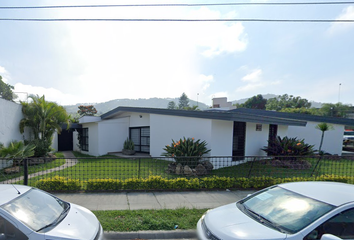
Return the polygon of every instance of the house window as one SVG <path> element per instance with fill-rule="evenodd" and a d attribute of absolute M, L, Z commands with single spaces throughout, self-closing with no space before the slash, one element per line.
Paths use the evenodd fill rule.
<path fill-rule="evenodd" d="M 130 128 L 130 138 L 134 143 L 134 149 L 136 152 L 149 153 L 150 153 L 150 127 L 133 127 L 135 128 Z"/>
<path fill-rule="evenodd" d="M 245 152 L 245 148 L 246 130 L 246 123 L 244 122 L 234 122 L 233 131 L 233 149 L 232 156 L 235 157 L 244 156 Z M 233 159 L 236 160 L 236 158 Z"/>
<path fill-rule="evenodd" d="M 262 124 L 256 124 L 256 131 L 262 131 Z"/>
<path fill-rule="evenodd" d="M 82 131 L 81 139 L 80 140 L 81 150 L 86 151 L 90 150 L 89 149 L 89 144 L 88 137 L 89 139 L 88 132 L 88 128 L 83 128 Z"/>

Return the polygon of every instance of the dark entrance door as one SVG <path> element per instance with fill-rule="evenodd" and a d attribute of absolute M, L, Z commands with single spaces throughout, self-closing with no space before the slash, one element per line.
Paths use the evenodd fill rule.
<path fill-rule="evenodd" d="M 62 129 L 61 134 L 58 134 L 58 151 L 72 151 L 73 149 L 73 131 L 71 130 Z"/>
<path fill-rule="evenodd" d="M 246 132 L 246 123 L 244 122 L 234 122 L 233 133 L 233 156 L 244 156 L 245 154 L 245 142 L 246 136 L 245 138 Z"/>

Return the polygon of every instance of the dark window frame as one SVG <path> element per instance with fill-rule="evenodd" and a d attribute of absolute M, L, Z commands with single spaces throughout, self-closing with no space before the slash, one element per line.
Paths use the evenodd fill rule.
<path fill-rule="evenodd" d="M 134 150 L 137 152 L 150 154 L 150 126 L 143 126 L 139 127 L 130 127 L 129 130 L 129 138 L 133 140 L 134 144 Z M 139 138 L 138 142 L 134 141 L 135 139 L 132 138 L 132 130 L 136 130 L 137 128 L 139 131 Z M 149 131 L 149 132 L 148 136 L 147 136 L 143 134 L 142 133 L 144 129 L 148 129 Z M 142 144 L 142 142 L 147 142 L 147 144 Z M 148 149 L 148 151 L 145 150 Z"/>
<path fill-rule="evenodd" d="M 84 151 L 89 151 L 89 128 L 82 128 L 82 132 L 81 136 L 80 141 L 81 150 Z"/>

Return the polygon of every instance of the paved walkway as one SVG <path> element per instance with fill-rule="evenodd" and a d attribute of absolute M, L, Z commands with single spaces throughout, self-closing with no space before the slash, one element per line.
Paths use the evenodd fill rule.
<path fill-rule="evenodd" d="M 246 191 L 242 190 L 229 191 L 225 190 L 226 191 L 194 191 L 172 192 L 130 192 L 108 193 L 56 193 L 55 195 L 62 199 L 85 207 L 91 210 L 126 210 L 149 209 L 173 209 L 185 207 L 186 208 L 213 208 L 237 201 L 245 197 L 249 194 L 255 192 L 250 190 Z"/>

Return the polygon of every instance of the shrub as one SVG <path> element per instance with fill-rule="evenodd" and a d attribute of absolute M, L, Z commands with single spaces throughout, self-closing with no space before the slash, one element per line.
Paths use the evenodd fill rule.
<path fill-rule="evenodd" d="M 199 139 L 195 141 L 194 138 L 188 138 L 182 137 L 184 138 L 177 141 L 172 140 L 171 146 L 167 145 L 162 149 L 166 152 L 161 155 L 169 157 L 174 157 L 177 163 L 184 165 L 182 166 L 187 165 L 193 168 L 197 166 L 199 162 L 199 161 L 203 155 L 212 151 L 205 146 L 207 145 L 206 141 L 202 141 Z"/>
<path fill-rule="evenodd" d="M 80 180 L 76 180 L 57 176 L 52 177 L 54 178 L 41 179 L 35 183 L 35 187 L 36 187 L 45 191 L 77 191 L 82 189 L 81 183 Z"/>
<path fill-rule="evenodd" d="M 267 152 L 268 155 L 273 156 L 299 156 L 310 155 L 314 154 L 314 145 L 311 145 L 304 143 L 304 139 L 300 140 L 295 137 L 296 138 L 290 138 L 286 137 L 282 138 L 278 136 L 274 139 L 268 141 L 268 145 L 261 149 L 266 152 Z"/>
<path fill-rule="evenodd" d="M 124 143 L 123 145 L 123 149 L 128 150 L 134 150 L 134 143 L 131 139 L 127 138 Z"/>

